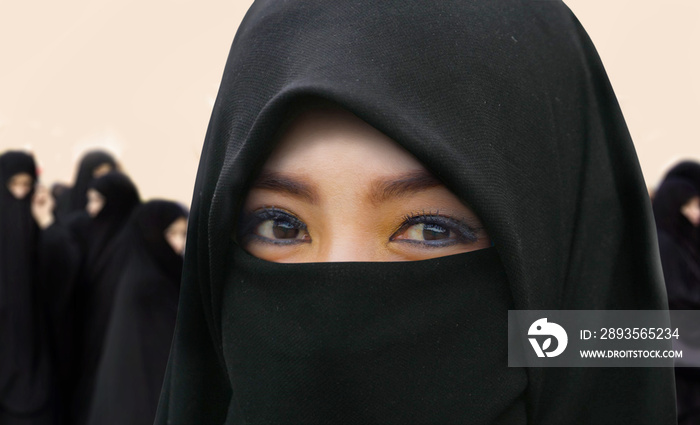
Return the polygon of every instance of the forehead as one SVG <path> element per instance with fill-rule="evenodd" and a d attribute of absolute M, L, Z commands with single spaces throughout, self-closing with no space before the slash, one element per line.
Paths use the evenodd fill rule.
<path fill-rule="evenodd" d="M 344 166 L 352 166 L 356 175 L 364 173 L 377 174 L 402 172 L 424 168 L 420 161 L 393 140 L 348 111 L 337 107 L 322 107 L 308 110 L 297 116 L 282 134 L 275 148 L 265 164 L 265 169 L 280 172 L 294 172 L 303 173 L 313 177 L 314 172 L 344 172 Z"/>
<path fill-rule="evenodd" d="M 10 181 L 30 181 L 33 179 L 31 175 L 29 173 L 23 172 L 22 172 L 12 175 Z"/>

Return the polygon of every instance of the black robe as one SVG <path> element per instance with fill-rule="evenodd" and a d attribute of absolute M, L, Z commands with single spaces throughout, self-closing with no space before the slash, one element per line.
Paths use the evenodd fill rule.
<path fill-rule="evenodd" d="M 40 232 L 38 254 L 39 296 L 47 322 L 55 384 L 54 389 L 56 424 L 70 424 L 68 418 L 71 395 L 74 390 L 75 380 L 82 368 L 78 358 L 79 350 L 76 329 L 76 311 L 77 307 L 76 291 L 79 280 L 82 257 L 81 251 L 70 230 L 55 220 L 49 227 Z"/>
<path fill-rule="evenodd" d="M 120 242 L 128 249 L 128 257 L 119 264 L 121 271 L 94 390 L 89 424 L 100 425 L 114 424 L 149 425 L 153 423 L 164 376 L 175 323 L 182 265 L 182 257 L 174 252 L 163 236 L 165 231 L 176 219 L 187 216 L 185 210 L 176 203 L 165 201 L 150 201 L 137 209 L 122 234 Z"/>
<path fill-rule="evenodd" d="M 674 373 L 668 368 L 509 368 L 507 364 L 507 313 L 509 309 L 666 309 L 667 303 L 650 203 L 634 148 L 617 101 L 593 44 L 569 9 L 561 1 L 463 0 L 420 2 L 361 0 L 256 1 L 248 11 L 233 41 L 203 148 L 193 199 L 176 330 L 156 424 L 348 423 L 675 424 Z M 478 251 L 422 261 L 399 263 L 371 262 L 280 264 L 253 258 L 234 242 L 233 234 L 247 189 L 274 146 L 275 136 L 286 116 L 308 97 L 320 97 L 342 106 L 398 143 L 417 158 L 480 217 L 496 246 Z"/>
<path fill-rule="evenodd" d="M 37 176 L 34 159 L 24 152 L 9 151 L 0 156 L 0 342 L 0 425 L 13 424 L 50 424 L 52 419 L 52 375 L 47 330 L 38 291 L 39 286 L 37 273 L 38 259 L 39 229 L 31 214 L 31 202 L 33 189 L 22 199 L 16 199 L 8 189 L 8 183 L 13 176 L 20 173 L 28 173 L 35 184 Z"/>

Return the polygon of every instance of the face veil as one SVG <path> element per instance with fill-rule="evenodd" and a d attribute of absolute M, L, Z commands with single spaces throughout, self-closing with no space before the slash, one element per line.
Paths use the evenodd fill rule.
<path fill-rule="evenodd" d="M 576 368 L 508 369 L 506 363 L 505 322 L 508 309 L 660 309 L 666 302 L 650 205 L 633 145 L 617 102 L 595 48 L 572 13 L 559 1 L 447 1 L 427 4 L 390 1 L 256 1 L 244 19 L 233 42 L 203 148 L 192 205 L 178 321 L 156 423 L 404 423 L 409 420 L 426 423 L 675 423 L 673 372 L 662 368 Z M 491 249 L 396 266 L 390 263 L 321 263 L 281 265 L 250 257 L 231 238 L 249 183 L 274 146 L 275 135 L 288 113 L 310 96 L 338 104 L 398 142 L 476 211 L 496 244 Z M 422 338 L 447 324 L 470 328 L 445 334 L 446 342 Z M 433 314 L 434 322 L 407 319 L 413 314 L 417 317 Z M 450 373 L 439 367 L 442 360 L 454 368 Z M 391 398 L 387 385 L 404 397 Z M 446 361 L 471 356 L 469 362 Z M 454 411 L 441 401 L 452 400 Z"/>

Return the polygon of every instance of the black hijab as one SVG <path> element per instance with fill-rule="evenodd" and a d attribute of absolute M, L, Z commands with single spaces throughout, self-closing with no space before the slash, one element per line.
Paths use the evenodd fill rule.
<path fill-rule="evenodd" d="M 113 156 L 107 152 L 100 150 L 95 150 L 85 153 L 79 164 L 73 187 L 63 191 L 61 196 L 57 200 L 56 213 L 59 217 L 63 218 L 76 211 L 81 211 L 85 208 L 87 201 L 86 192 L 94 178 L 93 174 L 95 170 L 103 164 L 107 164 L 111 166 L 113 170 L 116 169 L 116 162 Z"/>
<path fill-rule="evenodd" d="M 112 424 L 149 425 L 153 423 L 164 376 L 175 324 L 182 266 L 182 257 L 174 252 L 164 237 L 165 229 L 179 218 L 186 217 L 186 212 L 180 205 L 167 201 L 155 200 L 138 207 L 125 231 L 125 241 L 131 250 L 128 259 L 121 264 L 123 271 L 119 282 L 94 391 L 89 424 L 103 425 Z"/>
<path fill-rule="evenodd" d="M 420 2 L 379 1 L 286 1 L 256 0 L 244 19 L 233 42 L 203 148 L 192 205 L 178 321 L 156 424 L 225 423 L 637 423 L 675 423 L 673 371 L 665 368 L 507 368 L 507 309 L 663 309 L 666 301 L 650 204 L 634 148 L 616 99 L 596 51 L 577 20 L 562 2 L 501 0 Z M 483 221 L 496 246 L 481 251 L 410 263 L 341 263 L 275 264 L 250 256 L 233 242 L 232 234 L 249 183 L 274 146 L 274 134 L 295 103 L 312 95 L 337 103 L 398 142 L 471 207 Z"/>
<path fill-rule="evenodd" d="M 38 228 L 31 214 L 31 202 L 34 188 L 22 199 L 16 199 L 8 189 L 8 184 L 13 176 L 22 173 L 28 173 L 35 184 L 37 176 L 34 159 L 31 155 L 17 151 L 9 151 L 0 156 L 0 345 L 0 424 L 12 417 L 16 418 L 24 417 L 31 423 L 31 416 L 46 410 L 50 399 L 50 374 L 46 335 L 37 299 L 37 258 Z"/>

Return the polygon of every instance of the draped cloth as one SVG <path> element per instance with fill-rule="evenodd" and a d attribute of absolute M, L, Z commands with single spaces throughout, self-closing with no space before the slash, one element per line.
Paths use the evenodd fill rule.
<path fill-rule="evenodd" d="M 164 232 L 177 218 L 186 218 L 186 212 L 179 204 L 167 201 L 155 200 L 138 207 L 120 237 L 119 243 L 124 245 L 128 253 L 126 259 L 120 259 L 116 265 L 121 271 L 115 291 L 114 301 L 96 379 L 88 423 L 98 425 L 122 424 L 139 425 L 151 425 L 154 419 L 166 366 L 175 324 L 182 266 L 182 257 L 174 252 L 166 240 Z"/>

